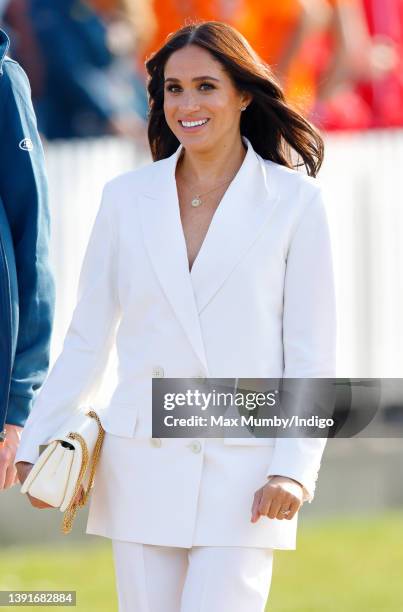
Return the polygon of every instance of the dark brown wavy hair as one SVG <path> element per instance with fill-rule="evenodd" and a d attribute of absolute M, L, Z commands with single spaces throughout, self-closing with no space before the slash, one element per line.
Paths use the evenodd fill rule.
<path fill-rule="evenodd" d="M 220 62 L 239 92 L 249 92 L 253 97 L 246 110 L 241 114 L 240 127 L 241 134 L 248 138 L 256 152 L 264 158 L 293 169 L 304 165 L 308 174 L 315 177 L 323 161 L 324 149 L 323 139 L 315 127 L 287 103 L 282 89 L 270 68 L 256 53 L 242 34 L 226 23 L 215 21 L 201 21 L 189 24 L 169 35 L 165 44 L 157 51 L 152 54 L 145 64 L 149 76 L 147 85 L 149 105 L 148 139 L 152 155 L 154 161 L 163 159 L 173 154 L 180 144 L 166 122 L 163 108 L 164 100 L 164 71 L 166 62 L 172 53 L 188 45 L 196 45 L 206 50 Z"/>

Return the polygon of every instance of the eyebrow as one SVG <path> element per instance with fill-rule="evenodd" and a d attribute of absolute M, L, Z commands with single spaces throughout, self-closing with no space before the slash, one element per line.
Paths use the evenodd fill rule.
<path fill-rule="evenodd" d="M 219 82 L 219 79 L 209 76 L 205 75 L 207 76 L 202 76 L 196 77 L 192 79 L 192 83 L 194 81 L 211 80 Z M 164 80 L 165 83 L 169 81 L 176 82 L 180 82 L 180 79 L 172 77 L 170 77 Z"/>

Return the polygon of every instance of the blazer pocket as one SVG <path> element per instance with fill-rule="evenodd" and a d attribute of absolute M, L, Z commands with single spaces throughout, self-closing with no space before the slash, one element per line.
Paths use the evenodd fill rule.
<path fill-rule="evenodd" d="M 224 438 L 224 445 L 233 446 L 260 446 L 273 447 L 275 444 L 275 438 L 256 438 L 252 437 L 250 438 Z"/>
<path fill-rule="evenodd" d="M 99 411 L 99 416 L 103 427 L 107 433 L 128 438 L 132 438 L 135 436 L 137 421 L 137 407 L 132 404 L 119 404 L 113 403 L 106 408 Z"/>

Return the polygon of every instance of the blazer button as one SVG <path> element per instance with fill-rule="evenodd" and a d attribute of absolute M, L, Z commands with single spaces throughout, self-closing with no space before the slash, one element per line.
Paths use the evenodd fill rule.
<path fill-rule="evenodd" d="M 160 378 L 164 377 L 164 370 L 162 366 L 154 366 L 152 372 L 152 376 L 156 378 Z"/>
<path fill-rule="evenodd" d="M 201 450 L 201 444 L 198 440 L 194 440 L 188 445 L 190 449 L 193 453 L 199 453 Z"/>
<path fill-rule="evenodd" d="M 150 443 L 153 447 L 157 448 L 161 447 L 162 443 L 162 442 L 160 438 L 150 438 Z"/>

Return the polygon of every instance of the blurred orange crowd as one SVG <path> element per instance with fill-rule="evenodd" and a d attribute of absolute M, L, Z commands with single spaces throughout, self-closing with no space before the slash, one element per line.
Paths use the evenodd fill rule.
<path fill-rule="evenodd" d="M 242 0 L 155 0 L 154 9 L 157 16 L 155 32 L 146 48 L 144 56 L 159 46 L 170 32 L 178 28 L 188 16 L 226 21 L 237 28 L 249 41 L 262 58 L 270 65 L 281 81 L 290 100 L 311 117 L 320 127 L 329 130 L 403 126 L 403 0 L 284 0 L 279 1 Z"/>
<path fill-rule="evenodd" d="M 169 34 L 190 21 L 205 20 L 220 20 L 231 24 L 245 36 L 263 60 L 269 64 L 283 86 L 289 100 L 323 130 L 360 130 L 403 126 L 403 0 L 265 0 L 131 0 L 1 0 L 2 27 L 11 33 L 12 51 L 29 74 L 39 117 L 52 116 L 52 108 L 60 108 L 60 100 L 55 106 L 50 99 L 56 86 L 49 86 L 53 72 L 57 75 L 57 67 L 49 65 L 49 54 L 55 64 L 58 53 L 52 45 L 51 24 L 46 28 L 43 23 L 66 24 L 58 44 L 77 49 L 77 35 L 89 47 L 103 38 L 104 50 L 112 59 L 96 64 L 97 74 L 108 65 L 108 75 L 114 59 L 118 59 L 120 76 L 123 66 L 132 73 L 128 80 L 137 94 L 133 97 L 132 109 L 138 120 L 145 122 L 147 111 L 144 62 L 166 39 Z M 85 59 L 88 69 L 87 75 L 77 90 L 77 96 L 87 97 L 100 117 L 109 114 L 104 129 L 95 122 L 96 128 L 115 133 L 135 132 L 126 109 L 124 122 L 116 120 L 118 112 L 103 102 L 100 109 L 96 109 L 96 96 L 102 96 L 101 88 L 85 93 L 86 83 L 94 83 L 90 53 Z M 64 132 L 56 122 L 48 130 L 47 137 L 64 137 L 85 134 L 84 123 L 79 119 Z M 66 34 L 74 29 L 75 42 L 70 42 Z M 67 74 L 68 66 L 59 68 Z M 66 76 L 62 84 L 69 83 Z M 45 136 L 47 128 L 43 118 Z"/>

